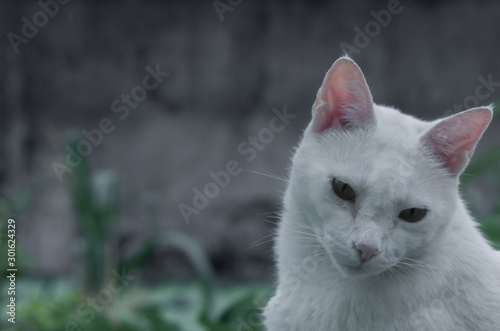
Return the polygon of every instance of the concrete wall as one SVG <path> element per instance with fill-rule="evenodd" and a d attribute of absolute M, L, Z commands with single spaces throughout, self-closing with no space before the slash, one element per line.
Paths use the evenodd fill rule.
<path fill-rule="evenodd" d="M 121 179 L 122 209 L 117 237 L 122 258 L 131 255 L 155 232 L 181 231 L 192 235 L 208 252 L 219 275 L 236 279 L 268 279 L 272 273 L 270 241 L 252 248 L 253 243 L 272 233 L 276 219 L 270 213 L 279 212 L 280 198 L 292 149 L 310 118 L 310 108 L 326 71 L 349 45 L 358 49 L 351 54 L 364 71 L 376 102 L 396 106 L 405 112 L 427 119 L 440 117 L 461 105 L 488 104 L 500 97 L 500 89 L 494 84 L 486 97 L 475 95 L 482 78 L 500 82 L 500 5 L 494 1 L 403 1 L 399 2 L 345 1 L 284 1 L 262 2 L 244 0 L 230 10 L 218 13 L 212 2 L 111 1 L 73 2 L 63 5 L 43 24 L 42 9 L 36 2 L 4 1 L 0 4 L 0 74 L 0 191 L 4 197 L 42 176 L 48 178 L 48 182 L 20 219 L 19 243 L 25 256 L 34 262 L 28 273 L 41 276 L 77 275 L 83 239 L 72 211 L 65 174 L 60 182 L 50 165 L 64 159 L 65 133 L 70 129 L 93 131 L 107 117 L 114 127 L 86 158 L 94 170 L 114 169 Z M 201 189 L 213 180 L 209 173 L 224 170 L 233 159 L 244 169 L 187 224 L 179 211 L 179 203 L 191 205 L 195 188 Z M 189 276 L 193 270 L 177 252 L 165 246 L 160 249 L 142 272 L 150 279 Z M 267 128 L 276 111 L 285 108 L 296 117 L 259 152 L 238 153 L 238 146 Z M 135 106 L 126 106 L 121 94 L 139 93 L 144 78 L 157 67 L 168 75 Z M 149 223 L 142 198 L 144 193 L 155 195 L 161 204 L 158 230 Z M 18 45 L 17 54 L 8 37 L 10 32 L 23 36 L 23 17 L 32 22 L 35 15 L 38 20 L 38 32 Z M 495 120 L 478 149 L 479 154 L 498 144 L 499 121 Z M 481 200 L 486 210 L 490 206 L 487 198 Z M 255 172 L 276 175 L 278 180 Z"/>

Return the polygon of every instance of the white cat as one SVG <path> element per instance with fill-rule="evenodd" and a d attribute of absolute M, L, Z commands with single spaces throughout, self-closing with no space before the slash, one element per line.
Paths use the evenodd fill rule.
<path fill-rule="evenodd" d="M 312 118 L 295 153 L 275 247 L 278 271 L 278 284 L 276 292 L 264 309 L 264 323 L 268 331 L 369 331 L 413 330 L 462 331 L 500 331 L 500 252 L 493 250 L 478 230 L 458 192 L 459 176 L 468 163 L 478 141 L 492 118 L 491 107 L 474 108 L 443 119 L 427 122 L 403 114 L 392 108 L 374 104 L 361 70 L 349 57 L 341 57 L 328 71 L 313 106 Z"/>

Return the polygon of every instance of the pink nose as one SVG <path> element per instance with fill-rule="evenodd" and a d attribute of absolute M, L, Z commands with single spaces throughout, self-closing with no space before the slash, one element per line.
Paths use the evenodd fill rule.
<path fill-rule="evenodd" d="M 381 252 L 378 248 L 371 246 L 363 244 L 353 244 L 354 248 L 358 251 L 360 258 L 362 262 L 366 262 L 372 258 L 373 257 L 377 255 Z"/>

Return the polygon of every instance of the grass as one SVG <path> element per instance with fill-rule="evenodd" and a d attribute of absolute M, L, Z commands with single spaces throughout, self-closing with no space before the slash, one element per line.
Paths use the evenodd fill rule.
<path fill-rule="evenodd" d="M 78 290 L 76 286 L 62 280 L 46 281 L 23 279 L 18 282 L 18 288 L 24 289 L 16 296 L 21 303 L 17 308 L 16 325 L 2 325 L 2 330 L 19 331 L 61 331 L 69 329 L 73 326 L 75 330 L 163 330 L 210 331 L 239 330 L 262 330 L 258 324 L 259 309 L 266 301 L 270 294 L 270 288 L 265 285 L 236 285 L 230 286 L 212 285 L 213 296 L 210 303 L 211 307 L 209 314 L 203 307 L 206 299 L 197 282 L 173 282 L 153 287 L 137 284 L 132 285 L 124 291 L 115 296 L 109 304 L 103 304 L 102 295 L 90 296 Z M 95 298 L 99 309 L 91 313 L 87 302 Z"/>

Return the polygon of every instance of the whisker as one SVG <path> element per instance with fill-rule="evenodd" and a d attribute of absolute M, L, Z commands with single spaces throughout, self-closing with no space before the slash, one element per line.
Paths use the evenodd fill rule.
<path fill-rule="evenodd" d="M 247 172 L 264 176 L 272 178 L 283 182 L 287 182 L 287 179 L 274 174 L 270 173 L 261 172 L 248 169 L 242 169 Z"/>
<path fill-rule="evenodd" d="M 461 176 L 466 176 L 474 178 L 479 178 L 483 179 L 485 177 L 483 176 L 475 175 L 466 173 L 462 173 Z"/>
<path fill-rule="evenodd" d="M 257 240 L 251 244 L 249 248 L 253 248 L 260 245 L 264 244 L 268 242 L 272 242 L 274 239 L 275 234 L 273 233 L 270 234 L 265 236 Z M 272 239 L 268 239 L 266 238 L 272 237 L 270 238 Z M 267 239 L 266 241 L 263 239 Z"/>
<path fill-rule="evenodd" d="M 278 222 L 276 222 L 263 218 L 262 220 L 266 222 L 274 225 L 278 225 Z"/>
<path fill-rule="evenodd" d="M 261 216 L 271 215 L 276 214 L 273 216 L 278 216 L 282 213 L 279 211 L 271 211 L 273 212 L 262 213 Z"/>

